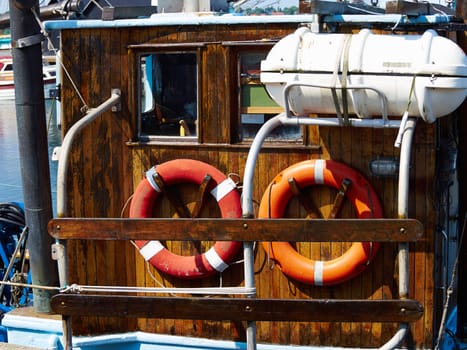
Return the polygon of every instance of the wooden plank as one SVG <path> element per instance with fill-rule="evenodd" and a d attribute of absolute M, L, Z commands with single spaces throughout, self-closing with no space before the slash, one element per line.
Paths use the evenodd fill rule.
<path fill-rule="evenodd" d="M 370 6 L 363 3 L 354 2 L 350 5 L 345 2 L 340 2 L 316 0 L 309 1 L 310 7 L 303 13 L 321 14 L 319 15 L 328 14 L 367 14 L 370 10 L 372 14 L 373 13 L 384 13 L 384 10 L 380 8 L 374 6 Z"/>
<path fill-rule="evenodd" d="M 414 139 L 417 151 L 414 153 L 413 158 L 416 173 L 419 174 L 411 187 L 413 191 L 417 219 L 421 217 L 428 232 L 436 232 L 437 222 L 436 215 L 429 215 L 433 205 L 432 199 L 426 195 L 427 191 L 432 185 L 432 179 L 436 178 L 436 168 L 432 165 L 436 163 L 436 146 L 434 133 L 436 132 L 439 142 L 443 143 L 447 140 L 443 137 L 445 131 L 440 124 L 436 131 L 433 125 L 425 124 L 417 125 L 417 132 Z M 409 276 L 410 282 L 414 286 L 409 291 L 409 295 L 421 301 L 424 305 L 428 305 L 428 300 L 433 297 L 433 291 L 437 290 L 433 279 L 434 254 L 426 254 L 420 253 L 430 251 L 435 252 L 440 251 L 434 248 L 434 242 L 437 240 L 428 240 L 424 242 L 413 246 L 413 253 L 409 264 L 413 266 L 413 274 Z M 433 311 L 439 308 L 428 308 L 421 319 L 413 325 L 413 329 L 419 334 L 423 334 L 425 339 L 433 338 L 433 334 L 429 329 L 428 323 L 433 322 Z M 439 151 L 439 154 L 443 154 L 443 146 Z M 443 201 L 442 196 L 437 200 Z M 444 216 L 441 212 L 439 218 Z M 439 181 L 447 181 L 447 178 Z M 442 188 L 444 185 L 438 185 Z M 455 131 L 451 130 L 450 134 Z"/>
<path fill-rule="evenodd" d="M 275 107 L 255 106 L 252 106 L 248 107 L 242 107 L 241 110 L 242 113 L 262 114 L 270 114 L 274 113 L 278 114 L 284 111 L 285 110 L 281 107 Z"/>
<path fill-rule="evenodd" d="M 177 319 L 225 320 L 244 321 L 249 320 L 270 321 L 344 321 L 365 322 L 369 321 L 380 322 L 414 322 L 423 315 L 423 307 L 418 301 L 409 299 L 399 300 L 343 300 L 321 299 L 266 299 L 244 298 L 215 298 L 193 297 L 154 297 L 77 294 L 57 294 L 52 298 L 51 305 L 54 312 L 67 316 L 86 315 Z"/>
<path fill-rule="evenodd" d="M 356 241 L 414 241 L 423 239 L 423 227 L 419 221 L 412 219 L 343 219 L 335 220 L 315 219 L 311 220 L 297 219 L 215 219 L 211 218 L 185 219 L 173 219 L 161 218 L 153 219 L 85 218 L 57 218 L 50 221 L 48 227 L 49 232 L 55 239 L 126 240 L 136 239 L 141 240 L 184 240 L 227 241 L 237 240 L 242 241 L 279 241 L 283 240 L 300 242 L 339 241 L 351 242 Z"/>
<path fill-rule="evenodd" d="M 25 345 L 19 345 L 8 343 L 1 342 L 0 345 L 0 350 L 37 350 L 41 349 L 37 347 L 23 346 Z"/>
<path fill-rule="evenodd" d="M 430 15 L 430 4 L 428 3 L 416 2 L 396 0 L 397 1 L 387 1 L 385 5 L 386 13 L 391 14 L 391 13 L 404 14 L 416 16 L 425 15 Z"/>

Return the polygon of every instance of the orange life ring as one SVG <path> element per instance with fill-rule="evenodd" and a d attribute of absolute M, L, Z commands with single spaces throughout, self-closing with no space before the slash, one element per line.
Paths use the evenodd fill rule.
<path fill-rule="evenodd" d="M 165 185 L 172 185 L 188 183 L 201 185 L 205 176 L 209 174 L 212 179 L 212 186 L 207 188 L 217 201 L 223 218 L 240 218 L 242 213 L 239 193 L 236 189 L 236 184 L 217 169 L 203 162 L 190 159 L 177 159 L 163 163 L 152 168 L 146 173 L 146 178 L 142 180 L 136 189 L 130 205 L 130 218 L 148 218 L 153 216 L 153 210 L 156 200 L 162 192 L 153 179 L 153 174 L 157 173 L 163 180 Z M 135 242 L 144 258 L 160 271 L 175 277 L 188 279 L 203 278 L 224 270 L 228 267 L 228 263 L 234 258 L 241 246 L 241 242 L 216 242 L 207 252 L 194 256 L 182 256 L 172 253 L 158 241 L 149 241 L 139 240 Z"/>
<path fill-rule="evenodd" d="M 351 184 L 345 194 L 351 201 L 356 211 L 358 218 L 377 218 L 382 217 L 382 208 L 375 192 L 365 178 L 355 170 L 341 163 L 330 160 L 307 160 L 296 164 L 282 171 L 271 183 L 262 198 L 259 209 L 259 218 L 279 218 L 283 217 L 286 207 L 293 194 L 289 186 L 288 180 L 293 177 L 300 188 L 316 185 L 323 185 L 339 189 L 344 179 L 349 179 Z M 363 271 L 375 255 L 379 247 L 379 243 L 364 242 L 360 243 L 355 243 L 340 257 L 327 261 L 317 261 L 311 260 L 299 254 L 289 242 L 262 242 L 263 247 L 273 260 L 277 263 L 284 274 L 294 279 L 308 284 L 319 285 L 335 285 L 351 279 Z"/>

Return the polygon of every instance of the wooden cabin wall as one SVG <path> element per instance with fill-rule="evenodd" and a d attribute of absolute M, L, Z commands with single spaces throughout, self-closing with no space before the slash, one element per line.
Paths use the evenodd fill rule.
<path fill-rule="evenodd" d="M 295 25 L 267 25 L 226 26 L 104 29 L 62 30 L 61 45 L 64 64 L 88 107 L 95 107 L 109 97 L 112 88 L 120 88 L 122 92 L 121 111 L 105 113 L 84 130 L 74 144 L 68 178 L 68 217 L 126 217 L 131 196 L 146 171 L 153 165 L 177 158 L 191 158 L 207 162 L 227 174 L 234 173 L 243 178 L 249 144 L 235 142 L 235 129 L 238 122 L 238 99 L 230 92 L 237 84 L 232 59 L 226 53 L 233 49 L 220 44 L 225 41 L 279 38 L 295 30 Z M 200 124 L 199 143 L 137 143 L 135 84 L 130 81 L 135 75 L 128 49 L 129 44 L 206 41 L 210 43 L 202 52 L 204 61 L 202 68 L 203 102 L 199 116 Z M 260 154 L 255 172 L 254 193 L 255 209 L 269 183 L 280 171 L 297 162 L 308 159 L 333 159 L 349 165 L 363 174 L 379 194 L 385 218 L 397 218 L 397 179 L 372 176 L 368 169 L 368 161 L 380 157 L 398 157 L 398 151 L 393 145 L 397 130 L 322 127 L 311 129 L 304 145 L 289 146 L 269 144 Z M 424 317 L 412 325 L 410 341 L 418 348 L 431 347 L 433 334 L 433 236 L 434 228 L 433 181 L 435 173 L 435 126 L 420 121 L 416 129 L 411 164 L 409 217 L 418 219 L 424 224 L 427 240 L 410 245 L 410 297 L 419 300 L 425 307 Z M 95 242 L 69 241 L 70 282 L 81 284 L 147 286 L 237 286 L 243 283 L 241 257 L 222 275 L 196 281 L 178 280 L 161 274 L 148 265 L 129 242 Z M 398 298 L 397 281 L 396 243 L 385 243 L 365 272 L 351 281 L 332 287 L 315 287 L 289 280 L 274 266 L 258 243 L 255 252 L 255 276 L 259 297 L 284 298 L 360 298 L 383 299 Z M 259 322 L 258 327 L 258 341 L 268 343 L 376 347 L 382 345 L 395 334 L 398 324 L 364 323 L 318 323 Z M 90 318 L 74 318 L 74 334 L 87 334 L 132 330 L 223 339 L 244 340 L 245 323 L 174 320 L 144 320 Z M 64 134 L 82 115 L 83 103 L 69 80 L 63 82 L 63 130 Z M 303 252 L 316 260 L 338 257 L 350 244 L 332 243 L 300 244 Z M 333 190 L 322 188 L 310 194 L 326 216 L 335 195 Z M 167 244 L 173 252 L 196 252 L 196 248 L 186 243 L 173 242 Z M 305 216 L 304 210 L 292 199 L 286 213 L 291 216 Z M 163 202 L 156 208 L 158 216 L 173 217 L 173 208 Z M 180 192 L 190 207 L 194 199 L 193 188 L 185 185 Z M 201 217 L 220 215 L 212 199 L 202 212 Z M 341 212 L 341 217 L 355 217 L 348 202 Z"/>

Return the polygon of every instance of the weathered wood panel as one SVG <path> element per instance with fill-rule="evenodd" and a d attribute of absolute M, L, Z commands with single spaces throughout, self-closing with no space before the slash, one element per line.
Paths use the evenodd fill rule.
<path fill-rule="evenodd" d="M 395 242 L 407 242 L 423 240 L 423 226 L 417 220 L 411 219 L 342 219 L 338 220 L 318 219 L 311 220 L 297 219 L 245 219 L 213 218 L 209 219 L 196 217 L 190 218 L 179 218 L 175 221 L 171 218 L 156 218 L 129 219 L 123 218 L 57 218 L 50 221 L 48 227 L 50 235 L 55 238 L 63 240 L 76 239 L 99 240 L 149 240 L 153 239 L 189 241 L 203 240 L 210 241 L 280 241 L 285 238 L 291 242 L 318 242 L 333 241 L 352 242 L 356 241 Z M 284 230 L 288 235 L 284 238 Z"/>
<path fill-rule="evenodd" d="M 180 319 L 201 319 L 245 321 L 251 320 L 308 321 L 324 320 L 339 321 L 345 320 L 358 321 L 365 321 L 369 319 L 382 322 L 412 322 L 420 318 L 423 312 L 421 305 L 416 300 L 386 300 L 382 301 L 368 300 L 341 300 L 283 299 L 230 298 L 222 297 L 213 298 L 195 297 L 161 297 L 139 296 L 113 296 L 94 294 L 65 294 L 54 295 L 52 306 L 54 310 L 65 316 L 86 315 Z"/>
<path fill-rule="evenodd" d="M 107 112 L 82 133 L 74 145 L 68 180 L 69 194 L 67 215 L 74 217 L 127 217 L 130 197 L 147 169 L 156 164 L 179 158 L 191 158 L 208 162 L 226 174 L 237 174 L 242 180 L 249 144 L 234 144 L 238 113 L 237 99 L 228 93 L 236 83 L 235 58 L 228 54 L 236 51 L 221 44 L 225 41 L 278 38 L 294 30 L 295 25 L 246 25 L 242 28 L 218 26 L 179 28 L 139 28 L 63 31 L 61 36 L 64 62 L 86 103 L 93 108 L 109 97 L 111 88 L 120 88 L 122 92 L 122 111 L 118 113 Z M 137 143 L 136 128 L 135 69 L 127 48 L 132 44 L 171 42 L 175 43 L 196 41 L 211 43 L 199 50 L 204 63 L 200 68 L 202 86 L 199 139 L 203 144 Z M 377 192 L 383 205 L 384 218 L 397 218 L 397 178 L 382 178 L 370 175 L 367 162 L 378 157 L 398 157 L 398 150 L 393 147 L 396 130 L 374 130 L 356 129 L 310 128 L 309 145 L 319 143 L 319 147 L 268 145 L 260 155 L 257 163 L 253 195 L 256 209 L 266 187 L 279 172 L 293 164 L 306 159 L 332 159 L 345 163 L 363 174 Z M 424 315 L 412 328 L 413 342 L 418 347 L 430 347 L 432 339 L 433 255 L 434 208 L 430 196 L 435 170 L 435 126 L 418 123 L 415 139 L 411 173 L 410 216 L 423 222 L 427 241 L 411 244 L 411 274 L 410 297 L 420 301 L 425 309 Z M 148 286 L 193 286 L 240 285 L 244 282 L 241 259 L 221 275 L 197 281 L 178 280 L 164 275 L 148 265 L 129 242 L 106 242 L 92 243 L 77 241 L 69 243 L 70 282 L 84 284 L 114 284 Z M 332 287 L 311 286 L 287 279 L 273 263 L 258 243 L 255 253 L 255 275 L 259 296 L 264 298 L 363 299 L 397 299 L 396 243 L 385 243 L 365 272 L 351 281 Z M 310 322 L 258 322 L 258 341 L 265 342 L 346 346 L 379 346 L 389 339 L 398 327 L 396 323 Z M 74 319 L 75 333 L 80 334 L 106 332 L 113 330 L 139 329 L 145 331 L 219 338 L 244 339 L 244 324 L 239 322 L 142 319 L 138 321 L 87 317 Z M 350 243 L 300 243 L 300 252 L 316 260 L 339 257 Z M 63 82 L 63 97 L 66 112 L 62 125 L 65 132 L 81 115 L 82 104 L 69 81 Z M 317 187 L 306 190 L 324 216 L 328 215 L 335 196 L 335 190 Z M 169 249 L 177 253 L 197 253 L 197 247 L 187 243 L 167 242 Z M 155 207 L 155 217 L 175 217 L 173 209 L 165 199 Z M 286 217 L 306 217 L 305 211 L 294 198 L 289 202 Z M 183 186 L 182 197 L 191 209 L 197 192 L 192 186 Z M 200 217 L 219 217 L 215 201 L 211 199 Z M 346 203 L 338 217 L 355 218 L 354 210 Z M 199 248 L 205 250 L 211 243 L 203 242 Z"/>

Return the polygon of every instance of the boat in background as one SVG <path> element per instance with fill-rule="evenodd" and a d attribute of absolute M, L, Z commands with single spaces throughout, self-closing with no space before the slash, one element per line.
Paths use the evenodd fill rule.
<path fill-rule="evenodd" d="M 11 47 L 11 40 L 10 35 L 9 35 L 4 34 L 0 35 L 0 56 L 8 55 L 10 53 Z"/>
<path fill-rule="evenodd" d="M 14 99 L 15 93 L 14 88 L 14 84 L 13 65 L 11 56 L 4 56 L 0 58 L 0 100 L 7 100 Z"/>
<path fill-rule="evenodd" d="M 13 62 L 12 55 L 6 56 L 0 56 L 0 100 L 13 100 L 15 97 L 14 81 Z M 50 97 L 50 91 L 55 88 L 56 80 L 56 60 L 54 56 L 44 56 L 43 61 L 44 95 L 46 99 Z"/>
<path fill-rule="evenodd" d="M 27 236 L 28 234 L 25 225 L 25 216 L 23 203 L 15 202 L 0 202 L 0 276 L 5 282 L 6 280 L 17 283 L 30 283 L 29 264 L 29 253 L 26 248 Z M 28 306 L 32 300 L 32 289 L 9 285 L 0 285 L 0 314 L 7 312 L 16 307 L 24 306 Z M 0 329 L 0 340 L 2 338 Z"/>

